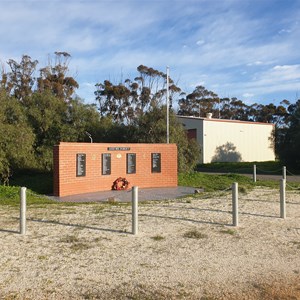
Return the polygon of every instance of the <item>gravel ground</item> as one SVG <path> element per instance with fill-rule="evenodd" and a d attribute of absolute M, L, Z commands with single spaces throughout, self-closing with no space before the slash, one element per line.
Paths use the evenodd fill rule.
<path fill-rule="evenodd" d="M 257 181 L 262 180 L 266 180 L 279 181 L 283 178 L 282 175 L 274 175 L 271 173 L 267 174 L 257 174 L 256 177 Z M 292 182 L 300 183 L 300 175 L 297 175 L 291 174 L 287 172 L 286 177 L 286 181 L 287 183 Z M 204 171 L 201 173 L 212 174 L 229 174 L 227 173 L 209 172 Z M 240 173 L 240 175 L 246 176 L 250 178 L 253 178 L 253 174 L 250 174 Z"/>
<path fill-rule="evenodd" d="M 152 201 L 139 204 L 139 231 L 137 235 L 131 235 L 131 206 L 127 203 L 102 203 L 29 207 L 27 211 L 27 232 L 25 236 L 18 234 L 19 211 L 15 208 L 0 206 L 0 299 L 178 299 L 300 299 L 300 192 L 287 192 L 287 219 L 279 219 L 279 192 L 275 190 L 257 188 L 247 194 L 239 194 L 239 227 L 232 227 L 232 217 L 231 192 L 218 193 L 208 199 L 204 193 L 197 198 L 190 198 L 162 201 Z"/>

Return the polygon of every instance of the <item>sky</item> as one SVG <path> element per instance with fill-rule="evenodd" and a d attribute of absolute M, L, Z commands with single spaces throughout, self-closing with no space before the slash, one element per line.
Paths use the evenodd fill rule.
<path fill-rule="evenodd" d="M 170 76 L 184 92 L 191 93 L 199 84 L 218 94 L 219 97 L 236 97 L 248 104 L 258 103 L 265 104 L 273 103 L 277 105 L 285 98 L 293 103 L 300 98 L 300 0 L 80 0 L 0 0 L 0 64 L 5 71 L 9 71 L 8 60 L 13 59 L 20 63 L 23 54 L 39 61 L 37 68 L 45 67 L 56 50 L 70 53 L 69 75 L 74 77 L 80 85 L 77 94 L 87 103 L 94 103 L 95 84 L 109 79 L 115 85 L 128 78 L 133 80 L 138 74 L 136 69 L 140 65 L 151 67 L 162 72 L 166 72 L 166 66 L 170 68 Z"/>

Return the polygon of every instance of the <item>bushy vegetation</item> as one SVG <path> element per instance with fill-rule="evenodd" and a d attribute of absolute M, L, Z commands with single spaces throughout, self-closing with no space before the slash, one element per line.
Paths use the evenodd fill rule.
<path fill-rule="evenodd" d="M 39 62 L 24 54 L 20 62 L 10 59 L 7 63 L 10 69 L 7 73 L 3 67 L 0 77 L 0 183 L 6 184 L 15 180 L 24 170 L 32 170 L 44 173 L 52 171 L 52 154 L 53 146 L 61 141 L 70 142 L 90 142 L 89 135 L 91 135 L 94 142 L 144 143 L 165 143 L 167 134 L 166 123 L 167 108 L 166 103 L 166 74 L 143 65 L 137 67 L 138 76 L 133 79 L 127 79 L 115 85 L 108 80 L 95 85 L 95 104 L 86 104 L 75 93 L 79 86 L 75 79 L 68 75 L 71 56 L 65 52 L 55 52 L 53 59 L 49 59 L 49 65 L 36 69 Z M 188 139 L 182 126 L 176 121 L 176 114 L 199 116 L 203 117 L 209 112 L 220 118 L 274 123 L 276 128 L 274 135 L 277 154 L 281 161 L 295 168 L 300 168 L 300 143 L 299 126 L 300 100 L 293 104 L 284 99 L 279 106 L 255 104 L 250 106 L 235 98 L 220 98 L 213 92 L 202 86 L 197 86 L 191 94 L 185 94 L 169 77 L 170 142 L 178 145 L 178 164 L 179 172 L 190 172 L 196 166 L 200 152 L 198 144 L 193 140 Z M 241 173 L 243 168 L 235 166 Z M 224 171 L 224 166 L 220 166 L 220 171 Z"/>
<path fill-rule="evenodd" d="M 2 71 L 0 79 L 0 178 L 1 184 L 7 184 L 25 169 L 43 172 L 52 170 L 52 156 L 53 146 L 61 141 L 70 142 L 90 142 L 89 135 L 92 136 L 94 142 L 108 142 L 131 143 L 139 142 L 152 143 L 166 143 L 166 106 L 162 100 L 165 95 L 164 73 L 158 72 L 150 72 L 148 67 L 139 67 L 140 79 L 135 82 L 117 85 L 113 85 L 107 81 L 103 84 L 97 84 L 95 95 L 96 104 L 86 104 L 75 94 L 78 84 L 74 78 L 68 76 L 68 66 L 70 55 L 64 52 L 55 52 L 54 62 L 45 67 L 39 69 L 39 76 L 35 77 L 38 61 L 32 60 L 30 56 L 24 55 L 20 62 L 11 59 L 7 62 L 10 68 L 9 72 Z M 193 141 L 188 140 L 182 126 L 177 123 L 174 111 L 170 108 L 170 142 L 178 144 L 178 163 L 180 171 L 192 170 L 197 163 L 199 150 L 198 145 Z M 171 96 L 180 91 L 173 83 L 170 87 Z M 153 86 L 153 80 L 162 82 L 160 86 Z"/>

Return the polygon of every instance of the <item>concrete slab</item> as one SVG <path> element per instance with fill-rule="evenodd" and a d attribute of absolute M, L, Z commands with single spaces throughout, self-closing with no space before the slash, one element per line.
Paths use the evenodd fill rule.
<path fill-rule="evenodd" d="M 125 202 L 130 202 L 132 198 L 132 190 L 131 189 L 124 191 L 105 191 L 68 196 L 62 197 L 50 197 L 59 202 L 106 202 L 110 200 L 112 201 Z M 169 188 L 140 188 L 138 193 L 139 197 L 139 201 L 157 200 L 161 200 L 174 199 L 194 194 L 196 188 L 190 187 L 171 187 Z"/>

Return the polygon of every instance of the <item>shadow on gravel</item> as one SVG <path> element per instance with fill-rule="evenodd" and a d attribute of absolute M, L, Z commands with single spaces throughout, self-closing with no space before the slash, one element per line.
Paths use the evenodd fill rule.
<path fill-rule="evenodd" d="M 149 214 L 140 214 L 140 216 L 156 218 L 166 219 L 173 220 L 177 220 L 190 222 L 202 224 L 218 225 L 225 226 L 232 226 L 232 224 L 223 223 L 207 221 L 195 220 L 186 218 L 176 217 L 164 216 Z"/>
<path fill-rule="evenodd" d="M 105 228 L 101 228 L 84 225 L 78 224 L 65 223 L 57 221 L 51 220 L 44 220 L 40 219 L 28 218 L 27 220 L 29 221 L 50 224 L 58 225 L 67 226 L 78 228 L 90 229 L 100 231 L 111 232 L 118 233 L 122 233 L 131 234 L 131 233 L 126 231 L 120 230 L 111 229 Z"/>
<path fill-rule="evenodd" d="M 270 218 L 280 218 L 279 216 L 275 215 L 267 215 L 254 213 L 240 212 L 238 213 L 241 215 L 247 215 L 259 217 Z"/>
<path fill-rule="evenodd" d="M 20 231 L 8 230 L 4 229 L 0 229 L 0 233 L 1 232 L 11 233 L 20 234 Z"/>
<path fill-rule="evenodd" d="M 232 224 L 223 223 L 207 221 L 197 220 L 185 218 L 179 217 L 164 216 L 162 215 L 150 214 L 140 213 L 139 216 L 155 218 L 166 219 L 173 220 L 177 220 L 189 222 L 203 224 L 217 225 L 226 226 L 232 226 Z M 128 215 L 132 213 L 130 213 L 118 212 L 118 214 Z M 108 212 L 114 213 L 116 213 L 112 211 L 110 211 Z M 223 211 L 221 212 L 226 212 L 224 211 Z M 212 209 L 211 211 L 213 211 Z M 216 209 L 215 211 L 217 211 Z M 227 211 L 226 213 L 228 213 Z"/>

